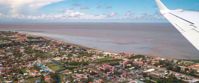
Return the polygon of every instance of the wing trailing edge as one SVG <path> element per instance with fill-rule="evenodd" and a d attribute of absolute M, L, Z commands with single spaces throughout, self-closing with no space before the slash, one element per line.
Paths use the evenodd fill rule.
<path fill-rule="evenodd" d="M 175 28 L 190 42 L 199 52 L 199 28 L 198 24 L 199 26 L 199 21 L 196 21 L 196 19 L 199 19 L 199 12 L 195 12 L 183 11 L 169 10 L 160 0 L 156 0 L 157 5 L 160 10 L 160 12 Z M 193 16 L 194 16 L 194 18 L 189 18 Z"/>

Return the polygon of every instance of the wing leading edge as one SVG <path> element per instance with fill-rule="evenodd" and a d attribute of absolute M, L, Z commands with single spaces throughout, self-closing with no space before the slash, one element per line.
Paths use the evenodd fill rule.
<path fill-rule="evenodd" d="M 199 19 L 198 21 L 199 17 L 199 12 L 188 11 L 180 10 L 169 10 L 160 0 L 156 0 L 156 2 L 159 8 L 161 13 L 175 28 L 188 40 L 189 40 L 189 41 L 199 52 Z"/>

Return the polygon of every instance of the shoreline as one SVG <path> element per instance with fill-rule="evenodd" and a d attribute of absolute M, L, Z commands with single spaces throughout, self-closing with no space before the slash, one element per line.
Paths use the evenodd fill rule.
<path fill-rule="evenodd" d="M 157 58 L 157 57 L 160 58 L 171 59 L 175 60 L 173 59 L 182 60 L 198 60 L 198 57 L 197 59 L 195 58 L 181 58 L 167 57 L 163 57 L 159 55 L 143 54 L 145 53 L 141 54 L 143 53 L 135 53 L 121 52 L 114 52 L 106 51 L 95 48 L 90 47 L 78 44 L 70 42 L 71 41 L 64 40 L 60 38 L 56 38 L 56 37 L 60 37 L 61 35 L 52 34 L 54 35 L 42 33 L 36 32 L 22 31 L 10 31 L 13 32 L 18 32 L 19 33 L 33 36 L 42 37 L 46 39 L 53 40 L 54 41 L 58 41 L 69 44 L 82 47 L 85 48 L 94 50 L 102 52 L 107 52 L 115 54 L 123 53 L 128 54 L 145 55 L 143 56 L 145 56 Z M 53 36 L 55 37 L 52 37 Z"/>
<path fill-rule="evenodd" d="M 14 32 L 16 32 L 27 35 L 38 37 L 42 37 L 48 40 L 61 42 L 64 43 L 73 45 L 82 47 L 88 49 L 89 49 L 100 51 L 98 49 L 92 48 L 87 47 L 82 45 L 72 43 L 62 40 L 54 38 L 47 36 L 47 34 L 38 33 L 32 32 L 16 31 Z"/>
<path fill-rule="evenodd" d="M 34 78 L 33 82 L 38 79 L 46 81 L 47 80 L 41 76 L 45 75 L 52 80 L 57 80 L 50 76 L 59 75 L 55 77 L 61 77 L 60 81 L 64 82 L 67 81 L 71 81 L 71 82 L 75 79 L 77 79 L 83 75 L 87 75 L 88 77 L 84 79 L 91 79 L 95 82 L 95 78 L 99 78 L 107 82 L 120 81 L 121 76 L 125 75 L 126 80 L 135 80 L 137 79 L 141 81 L 146 81 L 148 77 L 153 77 L 154 73 L 158 75 L 158 79 L 163 79 L 161 78 L 166 76 L 171 77 L 170 76 L 171 75 L 176 77 L 176 80 L 188 82 L 191 80 L 199 81 L 199 72 L 198 68 L 199 64 L 198 61 L 188 60 L 173 59 L 158 57 L 149 56 L 140 54 L 113 53 L 89 48 L 75 44 L 68 43 L 60 40 L 47 37 L 43 34 L 30 33 L 26 32 L 14 32 L 8 31 L 10 32 L 1 32 L 1 37 L 2 37 L 1 41 L 9 42 L 1 45 L 1 53 L 5 53 L 5 55 L 1 55 L 2 61 L 1 65 L 3 65 L 3 70 L 1 70 L 6 72 L 1 73 L 4 77 L 3 81 L 18 82 L 18 80 L 21 82 L 26 82 L 32 79 L 29 78 Z M 105 77 L 111 73 L 116 79 L 108 79 L 112 76 Z M 181 70 L 181 68 L 187 68 L 191 69 L 187 72 L 187 70 Z M 169 71 L 169 76 L 163 72 L 164 71 Z M 16 78 L 19 74 L 23 78 Z M 69 75 L 73 78 L 64 78 Z M 180 79 L 179 75 L 186 78 L 187 79 L 181 78 Z M 25 72 L 16 72 L 23 70 Z M 36 75 L 40 78 L 35 78 Z M 189 73 L 194 72 L 193 75 Z M 78 81 L 84 80 L 83 78 Z M 33 75 L 34 72 L 38 72 Z"/>
<path fill-rule="evenodd" d="M 69 41 L 70 43 L 82 45 L 91 48 L 95 48 L 101 50 L 110 52 L 119 53 L 123 52 L 128 53 L 145 54 L 151 56 L 157 56 L 169 58 L 172 57 L 172 58 L 185 59 L 199 59 L 199 52 L 194 48 L 190 44 L 187 40 L 183 39 L 183 37 L 179 34 L 170 26 L 165 24 L 166 25 L 159 25 L 149 24 L 148 26 L 139 24 L 133 25 L 135 24 L 127 24 L 123 25 L 115 24 L 109 24 L 105 25 L 99 24 L 87 24 L 81 25 L 75 24 L 61 25 L 44 25 L 40 24 L 42 25 L 22 25 L 12 26 L 10 25 L 6 26 L 2 26 L 1 30 L 10 31 L 23 31 L 47 34 L 47 37 L 49 34 L 51 38 L 53 37 L 53 38 L 68 42 Z M 58 36 L 53 36 L 51 37 L 51 35 L 56 35 Z"/>
<path fill-rule="evenodd" d="M 73 43 L 68 41 L 57 38 L 49 37 L 49 35 L 44 33 L 33 32 L 23 31 L 14 31 L 22 34 L 24 34 L 32 36 L 42 37 L 49 40 L 57 41 L 69 44 L 73 45 L 78 46 L 89 49 L 102 52 L 106 52 L 115 54 L 126 53 L 124 54 L 129 54 L 142 55 L 155 58 L 158 58 L 171 59 L 186 60 L 194 60 L 196 59 L 192 59 L 178 58 L 168 57 L 164 57 L 153 55 L 145 54 L 137 53 L 133 53 L 119 52 L 113 52 L 100 50 L 96 48 L 92 48 L 87 46 L 82 45 Z"/>

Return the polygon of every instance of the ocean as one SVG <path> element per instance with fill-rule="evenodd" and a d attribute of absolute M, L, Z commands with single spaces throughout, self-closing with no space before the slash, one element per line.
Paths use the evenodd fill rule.
<path fill-rule="evenodd" d="M 189 59 L 199 59 L 199 52 L 170 24 L 168 23 L 67 23 L 63 24 L 64 23 L 60 24 L 1 24 L 0 26 L 0 30 L 21 31 L 23 31 L 33 33 L 42 34 L 49 37 L 57 39 L 76 44 L 82 45 L 87 47 L 94 48 L 104 51 L 114 52 L 118 53 L 122 52 L 129 53 L 144 54 L 150 56 L 158 56 L 168 58 Z"/>

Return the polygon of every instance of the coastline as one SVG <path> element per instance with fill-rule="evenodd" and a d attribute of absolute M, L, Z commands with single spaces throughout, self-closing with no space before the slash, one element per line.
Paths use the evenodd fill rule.
<path fill-rule="evenodd" d="M 76 44 L 67 43 L 66 41 L 63 41 L 46 37 L 45 34 L 40 34 L 24 32 L 15 32 L 9 31 L 11 32 L 1 32 L 2 41 L 8 43 L 2 43 L 1 48 L 1 53 L 5 53 L 5 55 L 1 55 L 2 61 L 3 69 L 2 71 L 7 71 L 2 73 L 5 78 L 1 81 L 11 81 L 9 82 L 16 81 L 27 82 L 33 78 L 34 78 L 33 82 L 39 79 L 44 81 L 48 81 L 41 75 L 47 75 L 46 78 L 50 78 L 52 80 L 57 81 L 53 76 L 60 77 L 59 81 L 65 82 L 68 81 L 73 82 L 74 80 L 82 77 L 82 75 L 89 75 L 84 79 L 93 79 L 94 83 L 97 81 L 95 78 L 99 78 L 103 81 L 111 82 L 116 81 L 120 82 L 120 76 L 125 76 L 126 80 L 131 81 L 135 80 L 139 80 L 145 82 L 148 77 L 153 77 L 154 73 L 161 79 L 162 75 L 170 77 L 170 74 L 178 79 L 175 80 L 188 82 L 191 80 L 199 81 L 199 72 L 198 68 L 199 64 L 197 61 L 193 62 L 192 60 L 168 59 L 168 58 L 155 57 L 139 54 L 128 54 L 122 53 L 114 54 L 114 53 L 86 48 Z M 184 70 L 177 70 L 182 67 L 183 68 L 191 68 L 191 70 L 184 72 Z M 108 79 L 112 76 L 105 77 L 111 73 L 116 79 Z M 169 76 L 163 72 L 161 71 L 169 71 Z M 24 78 L 16 78 L 19 74 Z M 74 79 L 63 77 L 64 76 L 68 76 L 68 75 Z M 31 74 L 35 71 L 40 73 Z M 179 77 L 179 75 L 186 78 L 186 79 Z M 23 70 L 25 72 L 16 72 Z M 194 72 L 194 73 L 190 75 L 190 72 Z M 34 77 L 36 76 L 41 76 L 38 78 Z M 14 78 L 19 80 L 9 79 Z M 78 81 L 84 80 L 83 78 Z M 108 69 L 108 72 L 105 71 Z M 12 73 L 9 70 L 13 71 Z M 8 39 L 6 42 L 6 38 Z M 13 74 L 14 73 L 18 74 Z"/>
<path fill-rule="evenodd" d="M 168 59 L 172 59 L 185 60 L 197 60 L 199 59 L 194 59 L 182 58 L 168 57 L 163 57 L 159 55 L 149 54 L 136 53 L 132 53 L 120 52 L 113 52 L 100 50 L 96 48 L 89 47 L 84 45 L 77 44 L 66 40 L 62 39 L 62 37 L 63 36 L 54 34 L 52 35 L 53 34 L 44 33 L 36 32 L 22 31 L 14 31 L 17 32 L 28 35 L 40 37 L 43 37 L 47 39 L 58 41 L 73 45 L 80 46 L 81 47 L 90 49 L 102 52 L 107 52 L 115 54 L 124 53 L 129 54 L 133 54 L 142 55 L 150 57 L 155 57 Z"/>
<path fill-rule="evenodd" d="M 102 50 L 97 48 L 91 47 L 85 45 L 81 45 L 76 43 L 74 43 L 70 41 L 67 40 L 69 39 L 62 39 L 66 36 L 57 35 L 57 34 L 41 33 L 39 32 L 25 31 L 14 31 L 17 32 L 28 35 L 43 37 L 50 40 L 60 41 L 65 43 L 78 46 L 94 50 L 103 52 L 107 52 L 117 54 L 121 53 L 132 54 L 142 55 L 151 57 L 155 57 L 168 59 L 172 59 L 185 60 L 198 60 L 198 58 L 189 58 L 183 57 L 179 58 L 170 56 L 165 56 L 165 57 L 162 55 L 156 55 L 152 53 L 153 54 L 149 53 L 151 54 L 140 53 L 136 53 L 132 52 L 131 53 L 127 52 L 117 52 Z"/>
<path fill-rule="evenodd" d="M 13 26 L 15 25 L 2 26 L 0 30 L 13 31 L 20 31 L 37 33 L 41 33 L 46 34 L 51 36 L 52 34 L 53 39 L 57 39 L 60 40 L 65 41 L 68 43 L 76 44 L 85 46 L 86 47 L 98 49 L 104 51 L 119 53 L 123 52 L 128 53 L 144 54 L 150 56 L 158 56 L 162 57 L 171 58 L 169 57 L 180 59 L 199 59 L 199 52 L 186 40 L 168 24 L 148 24 L 147 26 L 144 24 L 105 24 L 107 25 L 99 24 L 80 24 L 52 25 L 45 25 L 40 24 L 36 25 L 19 25 Z"/>
<path fill-rule="evenodd" d="M 55 38 L 50 37 L 46 34 L 33 32 L 17 31 L 16 32 L 23 34 L 30 35 L 31 36 L 42 37 L 48 40 L 57 41 L 64 43 L 73 45 L 82 47 L 88 49 L 96 50 L 98 49 L 92 48 L 91 48 L 81 45 L 72 43 L 62 40 Z"/>
<path fill-rule="evenodd" d="M 150 55 L 144 54 L 138 53 L 140 54 L 134 53 L 129 53 L 123 52 L 117 53 L 115 52 L 103 51 L 96 48 L 91 48 L 87 46 L 82 45 L 73 43 L 65 40 L 59 39 L 61 38 L 50 37 L 49 38 L 50 34 L 48 34 L 36 32 L 21 31 L 15 31 L 17 32 L 28 35 L 33 36 L 42 37 L 49 40 L 59 41 L 65 43 L 73 45 L 78 46 L 85 48 L 90 49 L 101 52 L 106 52 L 116 54 L 124 53 L 127 54 L 131 54 L 142 55 L 155 58 L 158 58 L 171 59 L 186 60 L 186 59 L 181 58 L 181 59 L 176 58 L 172 57 L 163 57 L 155 55 Z M 193 59 L 189 59 L 187 60 L 192 60 Z"/>

